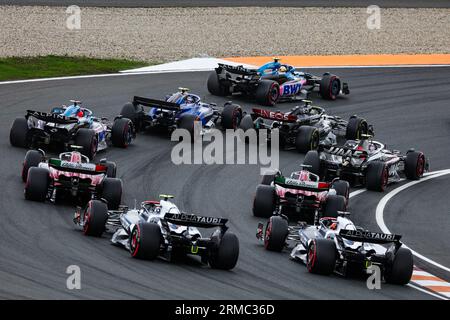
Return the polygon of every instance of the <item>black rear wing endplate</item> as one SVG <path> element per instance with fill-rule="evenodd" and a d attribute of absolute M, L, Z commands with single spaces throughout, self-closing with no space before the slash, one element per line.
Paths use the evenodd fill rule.
<path fill-rule="evenodd" d="M 133 104 L 156 108 L 161 109 L 176 111 L 180 111 L 180 105 L 176 103 L 164 101 L 165 100 L 161 100 L 146 98 L 144 97 L 134 96 L 133 100 Z"/>

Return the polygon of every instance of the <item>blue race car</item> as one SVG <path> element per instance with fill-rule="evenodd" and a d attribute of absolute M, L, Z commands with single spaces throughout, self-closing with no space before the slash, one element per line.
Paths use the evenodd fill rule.
<path fill-rule="evenodd" d="M 159 128 L 171 132 L 178 128 L 187 129 L 193 137 L 194 122 L 201 122 L 202 128 L 201 134 L 205 133 L 210 129 L 217 127 L 219 124 L 224 129 L 238 129 L 242 116 L 242 108 L 239 106 L 230 102 L 225 103 L 223 108 L 218 108 L 216 104 L 202 102 L 200 96 L 190 93 L 188 88 L 179 88 L 178 92 L 166 96 L 165 100 L 160 100 L 134 96 L 133 101 L 124 105 L 121 111 L 121 116 L 126 118 L 131 119 L 138 131 L 141 131 L 153 128 Z M 142 107 L 151 107 L 146 112 Z"/>
<path fill-rule="evenodd" d="M 134 126 L 130 119 L 120 117 L 116 117 L 112 122 L 105 118 L 98 118 L 94 116 L 92 111 L 81 106 L 81 102 L 76 100 L 71 100 L 72 105 L 53 108 L 50 113 L 31 110 L 27 110 L 25 117 L 15 119 L 10 131 L 10 142 L 12 146 L 21 147 L 29 147 L 34 148 L 44 146 L 50 146 L 63 147 L 64 150 L 71 150 L 70 145 L 76 145 L 80 147 L 80 152 L 92 160 L 97 151 L 104 150 L 111 144 L 117 147 L 126 148 L 135 136 L 135 131 Z"/>
<path fill-rule="evenodd" d="M 209 76 L 207 83 L 208 90 L 211 94 L 219 96 L 226 96 L 238 93 L 254 97 L 259 104 L 270 106 L 274 105 L 279 101 L 307 99 L 309 93 L 315 90 L 325 99 L 331 100 L 335 100 L 339 94 L 349 94 L 350 92 L 347 83 L 341 81 L 339 77 L 330 73 L 326 73 L 321 77 L 313 75 L 308 73 L 297 71 L 293 66 L 280 63 L 277 57 L 273 61 L 265 64 L 257 69 L 248 69 L 241 66 L 235 66 L 220 64 Z"/>

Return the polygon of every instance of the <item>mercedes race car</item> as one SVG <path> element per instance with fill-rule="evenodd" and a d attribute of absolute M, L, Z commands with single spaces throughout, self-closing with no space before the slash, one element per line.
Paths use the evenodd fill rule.
<path fill-rule="evenodd" d="M 295 226 L 288 226 L 287 220 L 280 216 L 272 216 L 266 226 L 265 231 L 262 223 L 258 224 L 257 238 L 264 242 L 265 249 L 279 251 L 294 244 L 290 255 L 291 259 L 302 262 L 306 265 L 309 272 L 319 274 L 328 275 L 334 273 L 344 276 L 369 274 L 373 272 L 371 266 L 377 266 L 381 272 L 381 276 L 386 282 L 401 285 L 407 284 L 411 278 L 413 270 L 413 256 L 409 249 L 402 247 L 400 235 L 372 232 L 356 226 L 347 218 L 348 212 L 340 212 L 339 217 L 322 217 L 317 226 L 309 226 L 304 223 L 300 223 Z"/>
<path fill-rule="evenodd" d="M 188 92 L 188 88 L 179 88 L 180 91 L 167 96 L 165 100 L 157 100 L 135 96 L 132 102 L 124 105 L 121 111 L 121 115 L 132 120 L 138 130 L 144 130 L 152 128 L 161 128 L 168 131 L 169 133 L 178 128 L 188 130 L 193 137 L 194 131 L 194 123 L 198 122 L 202 127 L 200 134 L 204 134 L 208 129 L 215 128 L 219 123 L 223 129 L 236 129 L 241 121 L 242 115 L 242 110 L 240 106 L 227 102 L 222 108 L 218 108 L 216 104 L 202 102 L 199 96 Z M 144 107 L 150 107 L 149 111 L 144 111 Z"/>
<path fill-rule="evenodd" d="M 83 155 L 78 151 L 65 152 L 60 154 L 58 158 L 46 158 L 44 151 L 40 150 L 29 150 L 26 154 L 24 161 L 21 175 L 22 179 L 25 183 L 24 194 L 27 200 L 39 201 L 43 202 L 47 199 L 55 203 L 58 199 L 62 199 L 67 196 L 75 200 L 79 203 L 85 203 L 92 199 L 104 199 L 108 204 L 108 208 L 115 209 L 120 205 L 122 194 L 122 181 L 116 177 L 116 164 L 103 159 L 98 163 L 91 163 L 87 157 Z M 78 146 L 71 146 L 75 150 L 83 148 Z"/>
<path fill-rule="evenodd" d="M 308 73 L 297 71 L 293 66 L 280 63 L 277 57 L 273 61 L 265 64 L 257 69 L 248 69 L 241 66 L 235 66 L 220 64 L 209 76 L 207 82 L 208 91 L 212 94 L 218 96 L 228 96 L 234 93 L 239 93 L 254 97 L 259 104 L 268 106 L 272 106 L 281 101 L 289 101 L 308 98 L 308 94 L 316 89 L 324 99 L 335 100 L 339 94 L 350 94 L 349 88 L 347 83 L 343 82 L 335 75 L 327 73 L 320 77 Z"/>
<path fill-rule="evenodd" d="M 368 190 L 380 191 L 384 191 L 388 184 L 400 181 L 401 177 L 404 176 L 410 180 L 416 180 L 420 179 L 425 171 L 429 171 L 429 161 L 422 152 L 411 149 L 406 152 L 406 155 L 402 155 L 399 150 L 389 150 L 383 143 L 372 140 L 372 136 L 368 135 L 363 135 L 360 140 L 347 140 L 343 146 L 323 146 L 317 151 L 309 151 L 305 157 L 304 164 L 312 167 L 312 172 L 320 176 L 327 181 L 336 177 L 349 181 L 352 184 L 366 186 Z"/>
<path fill-rule="evenodd" d="M 274 215 L 280 215 L 298 218 L 311 224 L 316 224 L 321 217 L 326 216 L 336 217 L 339 211 L 345 211 L 348 203 L 349 193 L 349 182 L 337 179 L 331 183 L 321 182 L 318 176 L 308 171 L 309 168 L 304 168 L 300 171 L 294 172 L 288 177 L 283 176 L 280 171 L 273 174 L 268 174 L 264 175 L 261 183 L 257 186 L 253 206 L 253 215 L 257 217 L 263 217 L 268 218 Z"/>
<path fill-rule="evenodd" d="M 239 254 L 239 241 L 235 234 L 228 232 L 227 219 L 215 217 L 208 217 L 184 213 L 179 210 L 176 205 L 168 200 L 173 197 L 169 195 L 161 195 L 162 199 L 158 201 L 143 201 L 139 209 L 130 209 L 123 205 L 117 210 L 109 210 L 104 202 L 97 200 L 90 201 L 83 213 L 80 207 L 75 214 L 74 222 L 83 229 L 84 235 L 100 237 L 105 231 L 113 233 L 111 240 L 113 244 L 126 248 L 133 258 L 155 260 L 158 256 L 169 261 L 178 257 L 189 255 L 200 256 L 202 264 L 208 264 L 213 268 L 229 270 L 235 267 Z M 198 228 L 216 228 L 209 237 L 203 237 Z"/>
<path fill-rule="evenodd" d="M 358 139 L 364 134 L 373 134 L 373 127 L 367 123 L 366 119 L 354 115 L 347 121 L 338 116 L 332 116 L 327 114 L 323 108 L 316 106 L 312 106 L 310 100 L 303 100 L 304 105 L 295 107 L 290 111 L 285 113 L 255 108 L 253 108 L 252 113 L 244 115 L 240 123 L 240 128 L 245 132 L 251 129 L 259 130 L 262 129 L 268 130 L 268 140 L 271 141 L 271 133 L 273 129 L 279 130 L 279 137 L 280 147 L 287 149 L 295 149 L 300 152 L 305 153 L 310 150 L 315 150 L 321 145 L 333 145 L 337 144 L 338 138 L 345 137 L 345 139 Z"/>
<path fill-rule="evenodd" d="M 71 100 L 72 105 L 53 108 L 50 113 L 28 110 L 24 118 L 16 118 L 14 121 L 10 130 L 10 142 L 12 146 L 30 148 L 42 147 L 43 145 L 50 146 L 63 147 L 64 150 L 70 150 L 70 146 L 74 144 L 82 147 L 81 153 L 91 159 L 93 159 L 97 152 L 105 149 L 111 144 L 117 147 L 126 148 L 131 142 L 135 135 L 134 125 L 129 119 L 118 117 L 112 122 L 105 118 L 98 118 L 93 116 L 93 112 L 87 108 L 81 107 L 81 101 Z"/>

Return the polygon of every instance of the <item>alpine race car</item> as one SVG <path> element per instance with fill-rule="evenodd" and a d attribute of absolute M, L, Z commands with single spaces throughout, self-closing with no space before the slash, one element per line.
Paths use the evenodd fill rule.
<path fill-rule="evenodd" d="M 235 66 L 220 64 L 209 76 L 207 82 L 208 91 L 212 94 L 218 96 L 228 96 L 234 93 L 239 93 L 254 97 L 258 103 L 263 105 L 272 106 L 281 101 L 289 101 L 307 98 L 309 93 L 315 90 L 325 99 L 334 100 L 340 94 L 350 94 L 349 88 L 347 83 L 341 81 L 340 78 L 333 74 L 327 73 L 320 77 L 308 73 L 297 71 L 293 66 L 280 63 L 277 57 L 273 61 L 265 64 L 257 69 L 249 69 L 242 66 Z"/>
<path fill-rule="evenodd" d="M 143 201 L 140 208 L 130 209 L 123 205 L 117 210 L 109 210 L 104 202 L 97 200 L 90 201 L 83 213 L 80 207 L 75 214 L 74 222 L 83 229 L 84 235 L 100 237 L 105 231 L 113 233 L 111 240 L 113 244 L 126 248 L 133 258 L 155 260 L 158 256 L 168 261 L 188 255 L 200 256 L 202 264 L 208 264 L 213 268 L 230 270 L 235 267 L 239 254 L 239 241 L 235 234 L 228 232 L 227 219 L 215 217 L 208 217 L 184 213 L 179 210 L 176 205 L 168 200 L 174 196 L 166 195 L 161 195 L 161 201 Z M 203 237 L 197 228 L 217 228 L 209 237 Z"/>
<path fill-rule="evenodd" d="M 323 108 L 311 105 L 311 100 L 303 100 L 304 105 L 293 107 L 290 112 L 283 113 L 279 111 L 273 111 L 256 108 L 253 108 L 251 114 L 245 114 L 240 123 L 240 128 L 245 132 L 251 129 L 259 130 L 262 129 L 268 130 L 268 140 L 271 141 L 271 131 L 276 128 L 279 132 L 279 138 L 280 146 L 284 149 L 295 149 L 300 152 L 305 153 L 310 150 L 315 150 L 321 145 L 333 145 L 337 144 L 338 138 L 353 139 L 358 139 L 364 134 L 373 134 L 373 127 L 368 124 L 366 120 L 356 115 L 351 116 L 347 121 L 338 116 L 332 116 L 327 114 Z"/>
<path fill-rule="evenodd" d="M 70 146 L 74 144 L 82 147 L 81 153 L 92 160 L 98 151 L 103 150 L 107 148 L 109 144 L 119 147 L 126 148 L 135 136 L 135 131 L 132 123 L 129 119 L 118 117 L 112 122 L 105 118 L 98 118 L 93 116 L 93 112 L 87 108 L 81 107 L 81 101 L 71 100 L 72 105 L 53 108 L 50 113 L 30 110 L 28 110 L 24 118 L 16 118 L 14 121 L 10 130 L 10 142 L 12 146 L 37 148 L 45 145 L 50 146 L 63 147 L 64 150 L 70 150 Z"/>
<path fill-rule="evenodd" d="M 24 161 L 21 175 L 22 179 L 25 183 L 24 193 L 26 200 L 38 201 L 42 202 L 48 199 L 54 203 L 58 200 L 68 196 L 76 200 L 80 203 L 85 203 L 91 199 L 103 199 L 108 203 L 108 207 L 112 209 L 116 208 L 121 204 L 122 190 L 122 181 L 116 177 L 116 164 L 103 159 L 98 163 L 91 163 L 87 157 L 83 155 L 78 151 L 65 152 L 60 154 L 58 158 L 46 158 L 44 151 L 40 150 L 29 150 L 26 154 Z M 83 148 L 76 146 L 71 146 L 74 150 Z"/>
<path fill-rule="evenodd" d="M 197 122 L 202 125 L 202 130 L 199 134 L 204 134 L 209 129 L 214 128 L 220 123 L 223 129 L 236 129 L 238 126 L 242 117 L 242 111 L 241 107 L 230 102 L 225 103 L 223 107 L 219 109 L 216 104 L 202 102 L 199 96 L 188 92 L 188 88 L 179 88 L 180 91 L 167 96 L 165 100 L 158 100 L 135 96 L 132 102 L 125 104 L 121 111 L 121 116 L 132 120 L 138 130 L 144 130 L 152 128 L 161 128 L 168 131 L 169 133 L 178 128 L 188 130 L 193 137 L 194 129 L 194 123 Z M 143 107 L 151 107 L 146 113 Z"/>
<path fill-rule="evenodd" d="M 425 157 L 424 153 L 413 149 L 408 150 L 405 155 L 401 154 L 399 150 L 389 150 L 383 143 L 372 140 L 372 136 L 368 135 L 363 135 L 361 140 L 347 140 L 343 146 L 323 146 L 317 151 L 309 151 L 305 157 L 304 164 L 311 166 L 313 172 L 321 176 L 323 179 L 328 181 L 336 177 L 346 180 L 355 185 L 365 185 L 369 190 L 380 191 L 384 191 L 388 184 L 400 181 L 403 176 L 410 180 L 416 180 L 420 179 L 425 171 L 429 171 L 429 160 Z"/>
<path fill-rule="evenodd" d="M 274 215 L 280 215 L 298 218 L 311 224 L 316 224 L 321 217 L 326 216 L 331 216 L 336 217 L 339 211 L 345 211 L 348 203 L 350 186 L 347 181 L 336 179 L 331 183 L 321 182 L 317 175 L 308 171 L 309 168 L 302 168 L 302 170 L 294 172 L 288 177 L 283 176 L 280 171 L 273 174 L 268 174 L 264 175 L 261 183 L 257 186 L 253 204 L 253 215 L 257 217 L 263 217 L 268 218 Z"/>
<path fill-rule="evenodd" d="M 372 266 L 377 266 L 381 272 L 381 277 L 388 283 L 403 285 L 410 281 L 413 270 L 413 256 L 409 249 L 402 247 L 400 235 L 372 232 L 356 226 L 347 218 L 348 212 L 340 212 L 339 217 L 323 217 L 317 226 L 309 226 L 304 223 L 300 223 L 295 226 L 288 226 L 287 221 L 280 216 L 272 216 L 265 228 L 261 222 L 258 226 L 257 239 L 264 241 L 265 249 L 279 251 L 293 243 L 294 246 L 290 254 L 291 259 L 304 263 L 307 267 L 308 271 L 312 273 L 327 275 L 334 273 L 344 276 L 368 274 Z"/>

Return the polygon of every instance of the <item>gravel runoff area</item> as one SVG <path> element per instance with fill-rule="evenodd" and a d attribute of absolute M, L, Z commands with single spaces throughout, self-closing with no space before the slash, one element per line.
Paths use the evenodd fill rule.
<path fill-rule="evenodd" d="M 231 56 L 330 54 L 415 53 L 450 53 L 450 9 L 381 9 L 381 28 L 370 30 L 367 26 L 368 13 L 366 8 L 272 8 L 256 7 L 220 8 L 81 8 L 81 30 L 69 30 L 66 26 L 66 20 L 69 16 L 65 7 L 40 7 L 0 6 L 0 57 L 10 56 L 57 55 L 86 56 L 104 58 L 124 58 L 162 62 L 186 58 L 204 56 L 222 57 Z"/>

